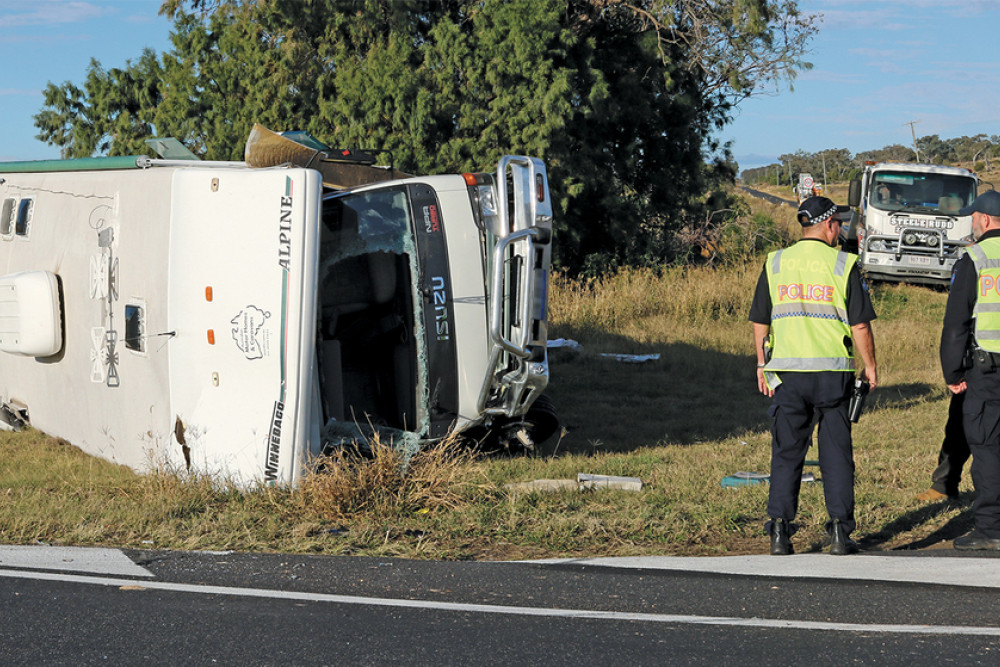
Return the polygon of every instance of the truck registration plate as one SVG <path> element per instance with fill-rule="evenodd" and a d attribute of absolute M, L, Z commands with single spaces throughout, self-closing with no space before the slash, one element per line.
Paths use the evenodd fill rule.
<path fill-rule="evenodd" d="M 929 265 L 931 259 L 929 256 L 917 255 L 911 255 L 908 259 L 910 264 L 925 265 Z"/>

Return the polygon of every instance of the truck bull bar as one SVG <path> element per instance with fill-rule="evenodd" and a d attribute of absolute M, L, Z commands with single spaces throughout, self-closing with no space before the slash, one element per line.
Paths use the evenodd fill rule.
<path fill-rule="evenodd" d="M 498 163 L 497 182 L 499 228 L 507 234 L 499 239 L 494 249 L 490 284 L 492 300 L 489 322 L 490 355 L 488 369 L 478 402 L 481 414 L 513 416 L 523 413 L 544 389 L 548 382 L 548 364 L 545 350 L 547 331 L 547 276 L 550 253 L 552 211 L 544 165 L 541 160 L 520 156 L 506 156 Z M 513 200 L 509 206 L 508 171 L 511 176 Z"/>

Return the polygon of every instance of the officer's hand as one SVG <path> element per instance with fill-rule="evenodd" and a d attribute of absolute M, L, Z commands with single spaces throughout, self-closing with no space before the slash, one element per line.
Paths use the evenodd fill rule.
<path fill-rule="evenodd" d="M 874 366 L 867 366 L 864 370 L 864 375 L 870 386 L 869 389 L 874 390 L 877 386 L 878 383 L 876 370 Z"/>
<path fill-rule="evenodd" d="M 764 370 L 758 367 L 757 372 L 757 382 L 759 391 L 766 396 L 773 397 L 775 391 L 769 387 L 764 376 Z"/>
<path fill-rule="evenodd" d="M 967 384 L 964 380 L 957 384 L 948 384 L 948 389 L 954 394 L 960 394 L 966 391 L 967 387 Z"/>

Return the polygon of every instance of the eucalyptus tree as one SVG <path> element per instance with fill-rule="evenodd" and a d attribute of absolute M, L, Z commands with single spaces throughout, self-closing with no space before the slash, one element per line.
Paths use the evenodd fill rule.
<path fill-rule="evenodd" d="M 801 60 L 815 18 L 801 15 L 794 0 L 442 0 L 431 3 L 384 0 L 167 0 L 160 9 L 172 22 L 172 49 L 160 56 L 148 51 L 119 69 L 106 70 L 92 61 L 82 86 L 49 84 L 36 124 L 42 139 L 60 148 L 65 156 L 137 153 L 148 136 L 176 136 L 197 154 L 208 159 L 239 159 L 253 122 L 278 130 L 305 129 L 331 145 L 379 150 L 399 168 L 416 173 L 465 171 L 489 166 L 505 153 L 528 153 L 546 158 L 559 214 L 557 260 L 567 267 L 601 269 L 620 263 L 659 263 L 671 252 L 672 231 L 720 205 L 710 191 L 735 174 L 727 148 L 714 138 L 729 119 L 736 103 L 808 65 Z"/>

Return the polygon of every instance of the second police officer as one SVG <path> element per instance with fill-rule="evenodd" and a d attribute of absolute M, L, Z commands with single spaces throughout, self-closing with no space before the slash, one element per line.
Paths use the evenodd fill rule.
<path fill-rule="evenodd" d="M 953 394 L 966 394 L 962 408 L 965 434 L 972 456 L 971 472 L 975 493 L 973 508 L 974 530 L 968 535 L 955 539 L 954 548 L 962 550 L 1000 550 L 1000 192 L 986 191 L 969 206 L 959 211 L 959 215 L 972 215 L 973 235 L 977 242 L 966 247 L 963 256 L 956 262 L 947 303 L 940 348 L 941 363 L 945 381 Z"/>

